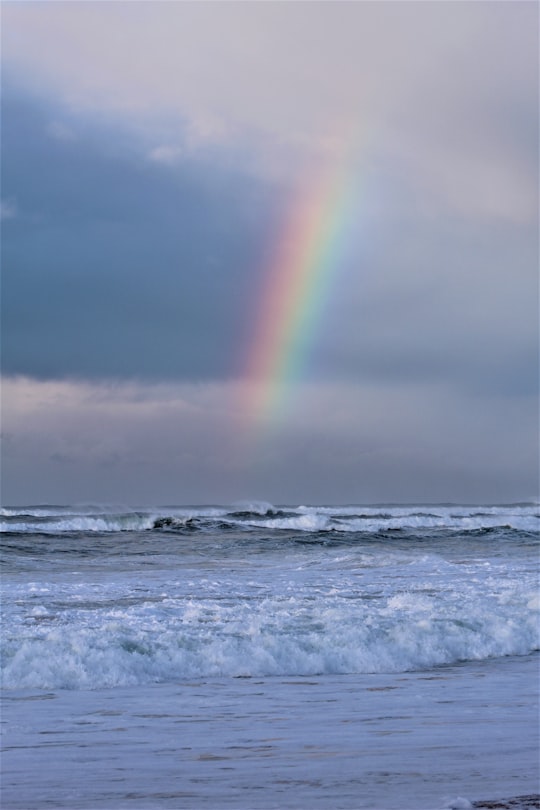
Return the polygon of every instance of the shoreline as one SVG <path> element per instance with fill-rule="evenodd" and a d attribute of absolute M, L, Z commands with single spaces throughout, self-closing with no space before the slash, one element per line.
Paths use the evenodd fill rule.
<path fill-rule="evenodd" d="M 504 810 L 536 810 L 538 743 L 535 709 L 539 655 L 464 664 L 421 672 L 381 675 L 215 679 L 74 692 L 28 690 L 4 694 L 3 806 L 8 810 L 41 810 L 46 807 L 76 810 L 241 810 L 387 810 Z"/>
<path fill-rule="evenodd" d="M 479 800 L 472 802 L 472 807 L 481 810 L 538 810 L 540 807 L 540 794 L 530 794 L 528 795 L 516 796 L 511 798 L 490 800 Z"/>

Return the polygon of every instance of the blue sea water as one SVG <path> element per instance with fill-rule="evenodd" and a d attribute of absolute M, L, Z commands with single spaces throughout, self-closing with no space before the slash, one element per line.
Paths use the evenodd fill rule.
<path fill-rule="evenodd" d="M 3 708 L 2 808 L 143 808 L 370 808 L 384 810 L 482 806 L 473 802 L 529 795 L 529 806 L 538 790 L 538 677 L 539 671 L 538 506 L 530 504 L 503 506 L 276 506 L 244 503 L 232 506 L 140 508 L 42 506 L 2 510 L 2 662 Z"/>

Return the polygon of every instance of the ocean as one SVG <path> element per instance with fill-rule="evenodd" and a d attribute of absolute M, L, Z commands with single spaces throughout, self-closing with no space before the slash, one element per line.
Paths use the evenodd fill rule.
<path fill-rule="evenodd" d="M 142 508 L 41 506 L 2 509 L 2 810 L 43 808 L 221 810 L 309 809 L 430 810 L 494 807 L 539 808 L 539 510 L 537 505 L 281 506 L 243 502 L 232 506 Z"/>

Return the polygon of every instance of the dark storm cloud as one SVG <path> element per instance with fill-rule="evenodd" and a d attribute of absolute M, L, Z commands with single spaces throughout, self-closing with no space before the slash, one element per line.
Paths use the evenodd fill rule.
<path fill-rule="evenodd" d="M 538 5 L 533 3 L 47 3 L 4 3 L 2 18 L 3 98 L 2 189 L 4 498 L 18 502 L 62 501 L 201 502 L 254 498 L 276 501 L 503 501 L 535 498 L 538 491 Z M 328 251 L 320 300 L 304 287 L 294 305 L 306 309 L 304 343 L 276 414 L 253 402 L 276 393 L 240 377 L 271 258 L 304 181 L 341 167 L 346 162 L 347 210 L 326 211 L 345 227 Z M 269 389 L 282 382 L 270 374 Z"/>
<path fill-rule="evenodd" d="M 239 171 L 238 156 L 227 170 L 222 160 L 162 153 L 152 162 L 123 130 L 95 124 L 85 129 L 83 117 L 71 122 L 58 108 L 8 89 L 3 101 L 3 194 L 9 215 L 3 227 L 3 372 L 46 378 L 224 379 L 239 374 L 258 302 L 266 254 L 286 206 L 277 185 Z M 479 392 L 533 393 L 537 386 L 537 226 L 532 222 L 503 218 L 495 229 L 491 218 L 458 216 L 423 192 L 395 160 L 366 171 L 362 183 L 377 192 L 351 223 L 343 262 L 332 270 L 334 277 L 302 372 L 305 379 L 408 380 L 447 380 Z M 524 117 L 506 128 L 506 141 L 526 143 L 532 119 Z M 377 195 L 384 200 L 384 209 L 378 207 Z M 537 158 L 529 154 L 530 169 Z"/>
<path fill-rule="evenodd" d="M 16 212 L 3 227 L 3 369 L 6 374 L 21 373 L 39 377 L 100 377 L 195 378 L 224 377 L 235 372 L 253 295 L 254 269 L 261 263 L 266 229 L 274 211 L 270 195 L 260 183 L 211 164 L 180 165 L 171 171 L 122 149 L 121 133 L 95 128 L 88 134 L 72 134 L 68 127 L 54 122 L 57 109 L 7 91 L 3 100 L 2 189 L 4 199 L 16 201 Z"/>

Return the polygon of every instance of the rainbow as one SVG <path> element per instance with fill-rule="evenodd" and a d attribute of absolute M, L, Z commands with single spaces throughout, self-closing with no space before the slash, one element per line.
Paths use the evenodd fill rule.
<path fill-rule="evenodd" d="M 342 159 L 319 172 L 317 177 L 304 184 L 286 217 L 283 229 L 272 249 L 269 262 L 263 274 L 264 280 L 256 313 L 256 322 L 243 377 L 248 380 L 247 410 L 253 427 L 275 423 L 281 415 L 294 383 L 300 378 L 333 280 L 340 263 L 351 210 L 351 200 L 356 191 L 357 174 L 350 160 Z"/>

